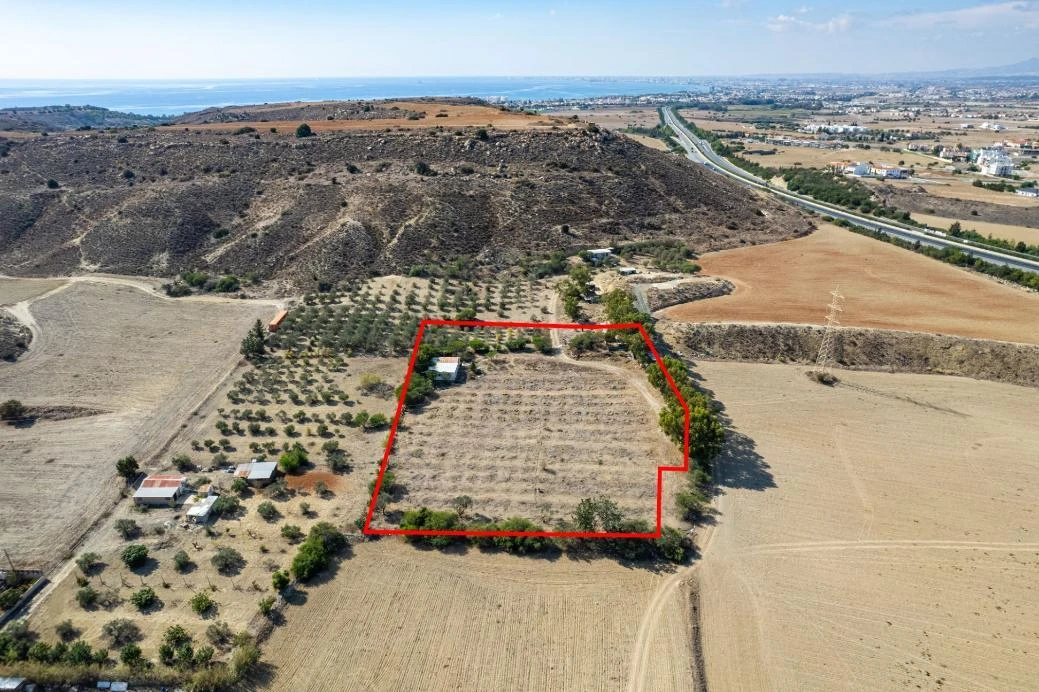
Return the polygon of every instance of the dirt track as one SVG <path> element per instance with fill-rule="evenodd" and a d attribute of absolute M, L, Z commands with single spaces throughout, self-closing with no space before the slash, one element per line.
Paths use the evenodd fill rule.
<path fill-rule="evenodd" d="M 708 253 L 699 260 L 704 274 L 726 278 L 737 287 L 730 295 L 690 303 L 663 310 L 663 316 L 678 321 L 705 322 L 783 322 L 824 325 L 830 293 L 838 284 L 846 299 L 841 321 L 844 325 L 928 332 L 1027 343 L 1039 343 L 1039 295 L 993 280 L 830 225 L 822 225 L 820 230 L 806 237 L 765 246 Z"/>
<path fill-rule="evenodd" d="M 841 384 L 831 389 L 811 381 L 799 366 L 701 363 L 696 368 L 732 417 L 736 438 L 719 463 L 718 523 L 699 567 L 708 689 L 889 690 L 909 688 L 956 690 L 1034 689 L 1039 662 L 1039 589 L 1034 578 L 1039 562 L 1039 519 L 1033 501 L 1039 494 L 1039 438 L 1030 416 L 1039 404 L 1039 392 L 1033 389 L 947 377 L 840 372 Z"/>

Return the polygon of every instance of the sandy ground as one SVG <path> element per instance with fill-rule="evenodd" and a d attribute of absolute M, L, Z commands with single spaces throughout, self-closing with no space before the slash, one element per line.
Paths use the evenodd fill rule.
<path fill-rule="evenodd" d="M 464 127 L 493 127 L 503 129 L 547 128 L 554 125 L 565 126 L 570 123 L 561 118 L 544 115 L 529 115 L 519 112 L 506 112 L 494 107 L 474 105 L 455 105 L 440 103 L 405 102 L 387 102 L 387 107 L 397 106 L 404 110 L 426 111 L 427 117 L 417 120 L 409 120 L 405 118 L 361 120 L 316 120 L 307 122 L 315 132 L 361 130 L 379 130 L 387 128 L 419 129 L 437 127 L 449 129 Z M 217 123 L 187 126 L 194 130 L 229 131 L 250 125 L 265 133 L 272 127 L 276 127 L 281 135 L 294 136 L 295 127 L 302 121 L 272 121 L 266 122 L 247 122 Z M 435 117 L 436 113 L 446 112 L 447 117 Z"/>
<path fill-rule="evenodd" d="M 662 151 L 668 151 L 667 145 L 663 140 L 653 137 L 629 133 L 625 133 L 626 136 L 650 148 Z"/>
<path fill-rule="evenodd" d="M 652 127 L 660 123 L 660 117 L 655 107 L 642 108 L 626 106 L 622 107 L 575 111 L 568 110 L 560 111 L 551 111 L 545 114 L 563 118 L 567 118 L 575 114 L 582 120 L 592 122 L 606 128 L 616 130 L 632 126 L 647 127 Z"/>
<path fill-rule="evenodd" d="M 824 324 L 831 291 L 838 285 L 846 299 L 841 322 L 846 325 L 930 332 L 1027 343 L 1039 343 L 1039 295 L 940 262 L 830 225 L 822 224 L 818 231 L 807 237 L 764 246 L 711 253 L 701 257 L 702 274 L 730 279 L 737 288 L 731 295 L 689 303 L 664 310 L 661 314 L 673 320 L 713 322 L 728 321 Z"/>
<path fill-rule="evenodd" d="M 390 462 L 398 483 L 407 489 L 403 497 L 387 506 L 387 513 L 423 506 L 450 511 L 452 498 L 464 494 L 474 498 L 470 514 L 496 520 L 519 515 L 552 529 L 558 520 L 569 519 L 581 499 L 604 494 L 615 500 L 628 517 L 655 522 L 656 467 L 682 464 L 676 448 L 659 430 L 655 415 L 662 403 L 641 372 L 603 361 L 586 364 L 538 354 L 500 356 L 479 362 L 484 374 L 456 386 L 441 390 L 440 396 L 422 411 L 406 415 Z"/>
<path fill-rule="evenodd" d="M 34 279 L 12 278 L 0 278 L 0 305 L 7 306 L 12 306 L 24 301 L 29 301 L 61 286 L 66 282 L 62 279 Z"/>
<path fill-rule="evenodd" d="M 840 372 L 841 384 L 831 389 L 812 382 L 799 367 L 699 362 L 697 368 L 732 420 L 738 441 L 719 462 L 717 520 L 699 567 L 707 680 L 711 690 L 992 690 L 1035 689 L 1039 658 L 1039 519 L 1034 500 L 1039 494 L 1039 438 L 1031 417 L 1039 402 L 1035 389 L 949 377 Z"/>
<path fill-rule="evenodd" d="M 286 611 L 287 625 L 276 629 L 264 647 L 264 659 L 272 668 L 269 689 L 457 690 L 619 690 L 628 684 L 629 653 L 647 604 L 668 575 L 621 565 L 609 560 L 575 560 L 564 555 L 552 560 L 483 553 L 472 548 L 461 554 L 418 549 L 394 538 L 356 546 L 354 556 L 340 565 L 340 576 L 330 583 L 309 589 L 305 605 Z M 666 610 L 654 643 L 646 678 L 654 690 L 683 690 L 692 688 L 688 637 L 688 611 L 676 606 Z"/>
<path fill-rule="evenodd" d="M 275 309 L 269 305 L 238 301 L 169 300 L 123 285 L 76 281 L 34 302 L 20 304 L 34 323 L 35 339 L 29 352 L 16 363 L 0 368 L 0 398 L 19 398 L 26 404 L 77 406 L 100 411 L 95 415 L 60 421 L 38 421 L 29 427 L 0 427 L 0 453 L 10 462 L 0 466 L 0 503 L 4 508 L 4 520 L 0 525 L 0 542 L 22 566 L 53 564 L 119 496 L 122 484 L 116 481 L 114 460 L 129 453 L 146 463 L 236 363 L 241 335 L 256 317 L 267 318 Z"/>
<path fill-rule="evenodd" d="M 1039 245 L 1039 229 L 1021 226 L 972 220 L 970 218 L 960 219 L 923 214 L 913 213 L 912 218 L 918 222 L 927 224 L 940 229 L 947 230 L 952 223 L 959 222 L 964 230 L 974 230 L 986 236 L 990 235 L 995 238 L 1024 242 L 1028 244 Z"/>

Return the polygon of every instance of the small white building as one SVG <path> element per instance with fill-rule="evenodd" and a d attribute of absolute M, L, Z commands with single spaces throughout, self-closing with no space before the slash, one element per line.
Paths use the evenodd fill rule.
<path fill-rule="evenodd" d="M 858 162 L 845 167 L 845 173 L 847 174 L 861 177 L 868 176 L 872 173 L 872 166 L 867 162 Z"/>
<path fill-rule="evenodd" d="M 588 257 L 592 263 L 599 264 L 606 260 L 612 253 L 612 248 L 601 248 L 599 249 L 593 249 L 588 251 Z"/>
<path fill-rule="evenodd" d="M 637 268 L 633 267 L 622 267 L 618 269 L 618 273 L 622 276 L 628 276 L 637 274 L 638 272 Z"/>
<path fill-rule="evenodd" d="M 247 463 L 237 464 L 235 471 L 236 477 L 245 479 L 250 486 L 261 487 L 268 485 L 276 478 L 278 471 L 277 466 L 277 462 L 271 461 L 261 462 L 254 460 Z"/>
<path fill-rule="evenodd" d="M 1016 194 L 1022 196 L 1026 197 L 1039 198 L 1039 188 L 1035 187 L 1031 187 L 1029 188 L 1023 188 L 1016 190 Z"/>
<path fill-rule="evenodd" d="M 435 383 L 442 384 L 452 384 L 458 382 L 462 371 L 460 358 L 456 357 L 438 357 L 433 359 L 432 364 L 428 370 L 433 373 Z"/>
<path fill-rule="evenodd" d="M 1009 177 L 1013 174 L 1014 166 L 1011 158 L 1002 149 L 983 149 L 976 153 L 975 159 L 975 163 L 984 174 L 995 176 Z"/>
<path fill-rule="evenodd" d="M 882 165 L 873 167 L 873 175 L 880 178 L 897 179 L 903 179 L 908 177 L 909 173 L 908 169 L 895 166 L 886 166 Z"/>
<path fill-rule="evenodd" d="M 195 503 L 188 509 L 186 513 L 188 520 L 197 523 L 205 523 L 209 520 L 213 506 L 218 498 L 218 495 L 207 495 L 205 498 Z"/>
<path fill-rule="evenodd" d="M 134 502 L 139 505 L 154 506 L 174 506 L 180 497 L 190 491 L 187 477 L 177 474 L 154 474 L 145 478 L 134 494 Z"/>

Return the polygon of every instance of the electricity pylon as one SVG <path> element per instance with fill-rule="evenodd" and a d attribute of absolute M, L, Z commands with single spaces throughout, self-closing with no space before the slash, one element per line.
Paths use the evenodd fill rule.
<path fill-rule="evenodd" d="M 840 293 L 839 286 L 829 293 L 832 297 L 826 318 L 826 325 L 817 358 L 817 366 L 824 371 L 836 365 L 838 344 L 838 334 L 840 327 L 840 317 L 843 311 L 844 296 Z"/>

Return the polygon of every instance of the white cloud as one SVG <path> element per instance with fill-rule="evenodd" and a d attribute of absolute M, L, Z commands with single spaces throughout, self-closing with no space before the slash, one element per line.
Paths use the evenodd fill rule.
<path fill-rule="evenodd" d="M 877 22 L 884 26 L 914 29 L 950 28 L 962 30 L 975 30 L 989 28 L 1021 28 L 1032 29 L 1039 28 L 1039 0 L 1013 0 L 1015 1 L 984 4 L 953 10 L 897 15 Z"/>
<path fill-rule="evenodd" d="M 791 31 L 804 31 L 833 34 L 846 32 L 851 29 L 854 21 L 851 15 L 846 12 L 824 21 L 816 22 L 809 21 L 795 16 L 781 14 L 769 20 L 766 25 L 769 30 L 779 33 Z"/>

